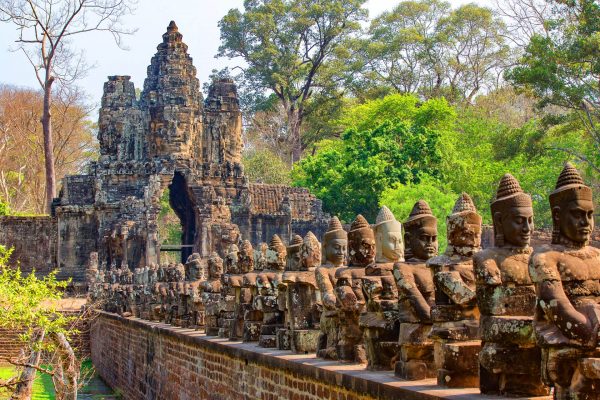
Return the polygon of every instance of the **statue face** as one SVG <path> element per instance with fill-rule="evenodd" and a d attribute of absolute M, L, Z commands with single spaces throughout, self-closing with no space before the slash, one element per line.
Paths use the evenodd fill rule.
<path fill-rule="evenodd" d="M 309 243 L 304 242 L 302 246 L 300 253 L 302 261 L 301 267 L 306 270 L 310 269 L 310 268 L 319 266 L 321 262 L 321 249 L 317 246 L 313 246 Z"/>
<path fill-rule="evenodd" d="M 553 208 L 553 214 L 554 222 L 559 224 L 561 234 L 570 240 L 579 243 L 583 243 L 588 241 L 594 227 L 594 220 L 593 218 L 594 206 L 592 202 L 588 200 L 583 200 L 573 200 L 563 206 Z"/>
<path fill-rule="evenodd" d="M 533 211 L 532 207 L 512 207 L 507 212 L 500 216 L 495 218 L 494 224 L 497 224 L 497 229 L 503 233 L 505 243 L 518 247 L 527 247 L 530 242 L 531 234 L 534 228 L 533 221 Z"/>
<path fill-rule="evenodd" d="M 209 259 L 209 270 L 210 278 L 215 279 L 220 279 L 223 274 L 223 262 L 218 259 L 211 259 L 213 258 Z"/>
<path fill-rule="evenodd" d="M 411 232 L 407 232 L 407 243 L 409 244 L 413 257 L 422 260 L 427 260 L 437 255 L 438 250 L 437 233 L 437 229 L 427 226 L 414 228 Z"/>
<path fill-rule="evenodd" d="M 391 231 L 389 232 L 383 232 L 382 237 L 381 246 L 381 250 L 384 257 L 391 260 L 398 260 L 404 257 L 404 246 L 402 237 L 402 233 L 398 231 Z"/>
<path fill-rule="evenodd" d="M 301 265 L 301 257 L 300 246 L 299 246 L 292 248 L 288 248 L 287 257 L 287 264 L 286 268 L 293 271 L 295 270 L 299 270 Z"/>
<path fill-rule="evenodd" d="M 351 252 L 352 250 L 351 258 L 354 263 L 362 265 L 366 265 L 374 261 L 375 253 L 375 241 L 373 237 L 361 237 L 360 242 L 356 243 L 351 243 Z"/>
<path fill-rule="evenodd" d="M 348 241 L 345 239 L 334 239 L 327 242 L 325 249 L 325 259 L 330 263 L 335 266 L 340 266 L 344 264 L 346 259 Z"/>
<path fill-rule="evenodd" d="M 266 256 L 267 264 L 270 269 L 280 270 L 284 269 L 285 263 L 285 255 L 281 254 L 280 253 L 276 251 L 271 249 L 267 249 Z"/>
<path fill-rule="evenodd" d="M 448 221 L 448 243 L 457 247 L 479 247 L 481 243 L 481 226 L 479 220 L 474 218 L 465 217 L 463 218 L 458 218 L 452 221 Z"/>

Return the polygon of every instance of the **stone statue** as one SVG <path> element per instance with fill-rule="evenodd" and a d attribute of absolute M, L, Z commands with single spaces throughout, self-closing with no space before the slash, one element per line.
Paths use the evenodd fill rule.
<path fill-rule="evenodd" d="M 286 248 L 278 235 L 273 235 L 267 251 L 267 269 L 260 272 L 257 279 L 258 295 L 253 299 L 255 308 L 262 312 L 263 318 L 259 339 L 259 346 L 269 348 L 276 347 L 276 337 L 278 329 L 283 328 L 283 313 L 279 308 L 278 289 L 286 263 Z"/>
<path fill-rule="evenodd" d="M 239 257 L 239 250 L 237 245 L 231 243 L 226 260 L 226 273 L 223 277 L 224 286 L 223 289 L 227 294 L 223 297 L 224 305 L 224 313 L 222 323 L 222 329 L 219 335 L 221 337 L 227 337 L 232 340 L 242 339 L 243 333 L 243 314 L 239 312 L 241 295 L 242 290 L 243 276 L 240 272 Z"/>
<path fill-rule="evenodd" d="M 535 309 L 535 290 L 528 272 L 528 263 L 532 250 L 529 244 L 533 228 L 533 211 L 531 197 L 523 192 L 517 180 L 511 174 L 506 174 L 500 182 L 496 197 L 491 206 L 494 227 L 495 247 L 479 251 L 474 257 L 474 267 L 477 289 L 477 302 L 481 315 L 480 319 L 482 346 L 479 356 L 480 366 L 480 389 L 483 394 L 500 395 L 515 397 L 541 396 L 549 394 L 548 389 L 542 384 L 540 371 L 541 361 L 541 350 L 536 346 L 533 331 L 533 317 Z"/>
<path fill-rule="evenodd" d="M 451 214 L 447 219 L 447 229 L 448 245 L 445 253 L 429 260 L 426 264 L 431 270 L 435 287 L 435 304 L 431 310 L 433 326 L 430 336 L 434 339 L 435 361 L 438 372 L 438 384 L 449 387 L 479 387 L 479 362 L 478 357 L 481 346 L 478 333 L 479 325 L 479 311 L 477 307 L 473 263 L 473 256 L 480 248 L 481 242 L 482 220 L 468 194 L 462 193 L 455 204 Z"/>
<path fill-rule="evenodd" d="M 431 273 L 426 265 L 427 260 L 437 255 L 438 250 L 437 231 L 437 220 L 427 203 L 423 200 L 419 200 L 414 206 L 408 218 L 404 223 L 405 234 L 404 241 L 407 247 L 407 259 L 394 264 L 393 273 L 398 289 L 399 344 L 401 348 L 395 368 L 395 374 L 403 379 L 412 380 L 418 380 L 434 377 L 436 373 L 434 362 L 434 354 L 433 343 L 429 337 L 431 330 L 431 307 L 435 302 L 433 281 Z"/>
<path fill-rule="evenodd" d="M 322 251 L 324 260 L 322 265 L 315 269 L 315 277 L 321 296 L 323 308 L 320 321 L 320 333 L 317 345 L 317 356 L 329 359 L 337 359 L 337 346 L 339 335 L 339 320 L 337 308 L 337 299 L 334 289 L 336 282 L 335 276 L 337 269 L 343 266 L 346 263 L 348 239 L 347 235 L 337 217 L 331 218 L 326 232 L 323 237 Z"/>
<path fill-rule="evenodd" d="M 362 287 L 362 280 L 365 275 L 365 268 L 375 261 L 375 239 L 373 231 L 365 218 L 359 214 L 353 222 L 348 235 L 349 266 L 337 269 L 335 276 L 336 281 L 335 290 L 339 306 L 339 319 L 340 329 L 338 347 L 338 360 L 352 362 L 367 362 L 366 355 L 363 343 L 363 332 L 359 325 L 359 316 L 366 303 Z"/>
<path fill-rule="evenodd" d="M 404 248 L 401 225 L 387 207 L 383 206 L 379 212 L 374 226 L 376 262 L 366 267 L 363 282 L 363 288 L 366 298 L 366 308 L 360 316 L 360 325 L 364 332 L 364 340 L 368 363 L 367 368 L 374 370 L 393 369 L 392 361 L 399 350 L 398 339 L 399 331 L 398 308 L 398 292 L 393 274 L 393 266 L 395 262 L 404 261 Z"/>
<path fill-rule="evenodd" d="M 205 310 L 205 316 L 206 336 L 217 336 L 219 332 L 219 324 L 218 324 L 221 312 L 221 301 L 222 283 L 221 279 L 223 274 L 223 262 L 216 252 L 212 252 L 208 261 L 208 280 L 201 282 L 202 295 L 201 295 Z"/>
<path fill-rule="evenodd" d="M 244 333 L 244 320 L 245 312 L 251 309 L 252 305 L 252 290 L 244 285 L 244 276 L 248 273 L 253 273 L 254 269 L 254 251 L 252 245 L 249 240 L 243 240 L 238 256 L 238 269 L 239 275 L 236 276 L 235 281 L 235 291 L 234 328 L 230 332 L 230 339 L 243 339 Z"/>
<path fill-rule="evenodd" d="M 291 334 L 291 330 L 289 318 L 289 311 L 287 307 L 287 284 L 284 278 L 285 274 L 289 274 L 300 269 L 301 259 L 300 251 L 303 242 L 303 238 L 297 234 L 292 236 L 292 238 L 289 244 L 286 248 L 286 262 L 285 271 L 279 284 L 278 291 L 278 304 L 280 311 L 282 311 L 284 315 L 283 327 L 277 331 L 277 348 L 281 350 L 290 350 L 291 348 L 290 338 Z"/>
<path fill-rule="evenodd" d="M 258 291 L 257 280 L 259 273 L 266 268 L 267 253 L 268 245 L 262 242 L 254 252 L 254 269 L 248 272 L 243 275 L 242 286 L 248 301 L 242 305 L 244 313 L 243 342 L 249 342 L 258 341 L 260 334 L 263 317 L 262 312 L 255 308 L 255 303 L 254 299 L 259 295 Z"/>
<path fill-rule="evenodd" d="M 553 222 L 552 244 L 535 249 L 529 261 L 529 273 L 535 285 L 537 300 L 534 322 L 535 335 L 542 352 L 542 377 L 547 384 L 554 387 L 556 399 L 597 399 L 600 386 L 600 348 L 598 343 L 600 323 L 600 250 L 588 245 L 594 226 L 594 206 L 591 188 L 585 185 L 579 173 L 571 164 L 567 163 L 558 178 L 555 190 L 549 196 Z"/>
<path fill-rule="evenodd" d="M 205 271 L 202 262 L 201 256 L 197 252 L 190 255 L 186 261 L 185 268 L 186 272 L 185 273 L 187 281 L 205 280 Z"/>
<path fill-rule="evenodd" d="M 291 351 L 298 353 L 312 353 L 316 351 L 317 343 L 320 333 L 318 326 L 320 318 L 318 288 L 315 275 L 316 268 L 320 266 L 322 257 L 321 250 L 321 245 L 314 234 L 309 231 L 304 238 L 300 250 L 300 271 L 288 273 L 288 277 L 284 276 L 283 280 L 288 284 L 287 299 L 287 309 L 289 313 L 289 321 L 291 333 Z"/>
<path fill-rule="evenodd" d="M 254 270 L 254 253 L 252 245 L 249 240 L 244 240 L 242 244 L 241 248 L 239 252 L 239 258 L 238 262 L 240 273 L 244 274 L 250 272 Z"/>

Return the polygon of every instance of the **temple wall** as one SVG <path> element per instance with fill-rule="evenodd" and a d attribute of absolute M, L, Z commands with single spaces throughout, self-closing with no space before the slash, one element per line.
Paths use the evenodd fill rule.
<path fill-rule="evenodd" d="M 435 380 L 401 382 L 390 372 L 366 371 L 364 365 L 343 364 L 318 359 L 311 355 L 294 355 L 290 352 L 259 348 L 254 344 L 246 344 L 207 337 L 195 331 L 137 319 L 126 319 L 113 314 L 102 313 L 92 322 L 91 335 L 91 352 L 94 365 L 101 377 L 113 388 L 121 392 L 126 399 L 206 399 L 215 400 L 238 399 L 301 399 L 305 400 L 330 399 L 358 400 L 379 399 L 485 399 L 478 394 L 478 389 L 445 389 L 435 385 Z"/>
<path fill-rule="evenodd" d="M 57 238 L 56 220 L 48 216 L 25 217 L 5 216 L 0 218 L 0 244 L 14 248 L 9 264 L 14 265 L 19 262 L 23 272 L 30 272 L 34 269 L 41 274 L 46 274 L 55 269 L 55 253 Z"/>

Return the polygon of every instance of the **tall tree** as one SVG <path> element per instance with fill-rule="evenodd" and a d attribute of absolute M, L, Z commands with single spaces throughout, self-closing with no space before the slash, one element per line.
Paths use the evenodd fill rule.
<path fill-rule="evenodd" d="M 345 40 L 360 29 L 360 22 L 366 18 L 367 12 L 362 6 L 366 0 L 244 0 L 244 12 L 234 8 L 219 22 L 222 43 L 218 55 L 222 57 L 239 58 L 242 62 L 243 78 L 249 86 L 260 92 L 272 91 L 283 104 L 287 118 L 287 127 L 293 146 L 293 161 L 299 160 L 302 152 L 302 125 L 310 110 L 309 104 L 315 96 L 328 96 L 331 89 L 331 71 L 326 71 L 342 47 Z"/>
<path fill-rule="evenodd" d="M 572 157 L 586 163 L 597 175 L 600 171 L 600 84 L 600 6 L 596 0 L 550 1 L 551 7 L 550 15 L 545 24 L 548 30 L 533 35 L 518 65 L 507 72 L 507 78 L 517 89 L 533 93 L 539 101 L 540 108 L 550 105 L 561 107 L 564 111 L 556 115 L 555 121 L 561 124 L 568 123 L 571 131 L 581 129 L 595 150 L 589 153 L 578 147 L 555 145 L 555 149 L 566 152 Z"/>
<path fill-rule="evenodd" d="M 23 52 L 33 67 L 38 82 L 43 92 L 43 110 L 41 120 L 44 140 L 46 201 L 48 211 L 56 192 L 56 180 L 51 108 L 53 100 L 53 87 L 56 82 L 64 86 L 68 86 L 78 79 L 87 70 L 82 52 L 75 52 L 70 41 L 73 36 L 93 31 L 105 31 L 110 33 L 119 47 L 123 34 L 132 33 L 121 25 L 122 17 L 131 12 L 131 8 L 135 0 L 0 0 L 0 20 L 14 24 L 18 30 L 17 49 Z"/>
<path fill-rule="evenodd" d="M 13 212 L 44 213 L 46 209 L 44 155 L 44 142 L 40 122 L 43 106 L 43 94 L 39 91 L 0 85 L 0 200 L 6 203 Z M 89 118 L 92 109 L 85 105 L 82 93 L 76 90 L 68 91 L 63 90 L 55 96 L 51 109 L 53 117 L 54 133 L 53 148 L 55 171 L 58 179 L 68 174 L 82 172 L 83 168 L 96 154 L 96 149 L 93 141 L 94 127 Z"/>

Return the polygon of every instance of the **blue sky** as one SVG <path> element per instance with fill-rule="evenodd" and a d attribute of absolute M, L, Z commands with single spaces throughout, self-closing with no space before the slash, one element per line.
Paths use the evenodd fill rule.
<path fill-rule="evenodd" d="M 85 49 L 87 62 L 95 67 L 78 83 L 89 96 L 90 103 L 99 103 L 103 85 L 108 75 L 131 75 L 136 87 L 141 88 L 146 74 L 146 68 L 171 19 L 176 21 L 192 56 L 201 82 L 206 81 L 212 69 L 219 69 L 232 64 L 231 60 L 214 58 L 219 45 L 219 31 L 217 23 L 231 8 L 241 8 L 244 0 L 139 0 L 135 14 L 124 18 L 124 25 L 138 29 L 135 34 L 125 37 L 125 45 L 130 49 L 125 51 L 118 48 L 108 33 L 92 33 L 80 35 L 72 43 L 79 49 Z M 22 53 L 9 51 L 18 35 L 13 25 L 6 23 L 0 23 L 0 83 L 38 88 L 32 68 Z M 391 8 L 399 2 L 394 0 L 369 0 L 366 5 L 372 17 Z M 465 0 L 449 0 L 455 6 L 469 2 Z M 490 4 L 491 0 L 475 1 L 480 4 Z"/>

